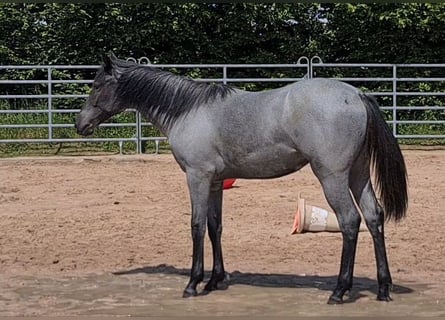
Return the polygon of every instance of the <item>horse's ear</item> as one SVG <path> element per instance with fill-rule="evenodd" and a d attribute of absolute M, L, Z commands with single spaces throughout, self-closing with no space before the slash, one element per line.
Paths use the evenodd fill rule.
<path fill-rule="evenodd" d="M 118 61 L 120 60 L 115 56 L 113 52 L 112 51 L 109 55 L 105 55 L 103 58 L 104 66 L 104 71 L 108 74 L 114 77 L 115 79 L 119 79 L 119 78 L 121 74 L 121 69 L 120 71 Z"/>
<path fill-rule="evenodd" d="M 117 61 L 118 59 L 113 52 L 110 52 L 110 57 L 111 61 Z"/>
<path fill-rule="evenodd" d="M 103 55 L 103 59 L 104 71 L 109 74 L 111 75 L 112 73 L 112 61 L 109 55 Z"/>

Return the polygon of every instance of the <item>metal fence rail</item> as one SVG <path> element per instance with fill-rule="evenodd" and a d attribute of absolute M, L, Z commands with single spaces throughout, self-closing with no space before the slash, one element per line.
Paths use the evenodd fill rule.
<path fill-rule="evenodd" d="M 378 97 L 395 137 L 409 139 L 445 139 L 445 64 L 344 64 L 324 63 L 316 56 L 311 59 L 303 56 L 296 64 L 158 64 L 157 67 L 171 70 L 176 73 L 205 74 L 195 80 L 207 82 L 220 82 L 249 89 L 249 84 L 260 85 L 264 88 L 274 87 L 312 77 L 324 77 L 335 78 L 352 84 Z M 143 119 L 137 111 L 129 109 L 127 112 L 132 120 L 124 123 L 103 123 L 100 128 L 131 128 L 133 135 L 116 137 L 98 136 L 93 138 L 69 137 L 60 136 L 54 132 L 61 129 L 74 130 L 74 123 L 61 123 L 55 118 L 70 115 L 74 118 L 84 103 L 95 72 L 99 65 L 26 65 L 22 66 L 0 66 L 0 133 L 0 143 L 43 143 L 114 142 L 118 143 L 133 142 L 137 153 L 143 152 L 143 143 L 149 141 L 154 142 L 156 153 L 159 149 L 159 143 L 168 139 L 161 135 L 154 135 L 144 132 L 153 125 Z M 25 134 L 18 137 L 10 138 L 5 134 L 6 130 L 26 130 L 35 128 L 46 129 L 45 137 L 29 137 Z M 18 116 L 29 117 L 33 115 L 44 117 L 35 123 L 9 123 L 7 117 Z M 416 133 L 407 134 L 405 128 L 434 126 L 434 133 L 424 133 L 420 130 L 410 130 Z M 429 120 L 418 120 L 412 112 L 428 112 L 433 114 Z M 89 78 L 78 78 L 81 73 L 89 73 Z M 264 76 L 272 70 L 274 70 L 274 77 Z M 21 76 L 21 72 L 28 73 Z"/>

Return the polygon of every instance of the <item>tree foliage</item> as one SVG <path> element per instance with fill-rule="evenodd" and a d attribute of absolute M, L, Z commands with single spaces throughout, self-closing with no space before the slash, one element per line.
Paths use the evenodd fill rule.
<path fill-rule="evenodd" d="M 443 62 L 445 47 L 445 4 L 408 3 L 366 4 L 326 4 L 304 3 L 283 4 L 241 3 L 208 4 L 202 3 L 139 3 L 133 4 L 111 3 L 39 3 L 33 4 L 1 3 L 0 11 L 0 64 L 96 64 L 104 53 L 113 51 L 120 56 L 149 57 L 152 61 L 162 63 L 289 63 L 296 62 L 300 56 L 318 55 L 326 62 L 353 62 L 422 63 Z"/>

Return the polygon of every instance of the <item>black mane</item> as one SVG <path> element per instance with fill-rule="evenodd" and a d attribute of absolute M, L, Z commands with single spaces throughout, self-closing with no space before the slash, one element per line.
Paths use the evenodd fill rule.
<path fill-rule="evenodd" d="M 130 103 L 136 108 L 150 118 L 150 120 L 160 120 L 168 126 L 177 118 L 195 108 L 218 99 L 223 99 L 234 90 L 231 87 L 223 84 L 211 84 L 200 82 L 146 65 L 140 65 L 120 60 L 115 67 L 119 75 L 117 93 L 118 97 Z"/>

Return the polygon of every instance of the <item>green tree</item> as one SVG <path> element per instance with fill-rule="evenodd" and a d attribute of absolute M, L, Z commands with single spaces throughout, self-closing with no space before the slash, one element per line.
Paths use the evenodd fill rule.
<path fill-rule="evenodd" d="M 426 63 L 443 62 L 445 50 L 445 4 L 411 3 L 385 4 L 345 4 L 327 4 L 323 5 L 328 21 L 326 31 L 318 40 L 324 44 L 322 55 L 326 61 L 333 62 L 415 63 Z"/>
<path fill-rule="evenodd" d="M 410 3 L 388 4 L 310 4 L 296 3 L 291 4 L 233 3 L 216 4 L 194 3 L 179 4 L 143 3 L 132 4 L 112 3 L 91 4 L 82 3 L 9 4 L 2 3 L 0 9 L 0 63 L 53 63 L 58 64 L 97 63 L 103 53 L 113 50 L 120 56 L 147 56 L 155 62 L 170 63 L 285 63 L 294 62 L 302 55 L 311 56 L 317 54 L 327 62 L 442 62 L 445 49 L 445 4 Z"/>

